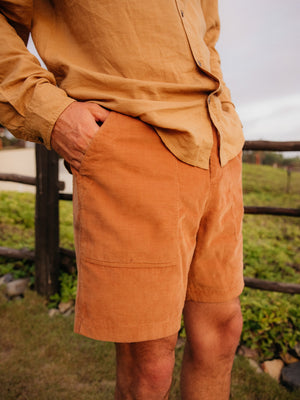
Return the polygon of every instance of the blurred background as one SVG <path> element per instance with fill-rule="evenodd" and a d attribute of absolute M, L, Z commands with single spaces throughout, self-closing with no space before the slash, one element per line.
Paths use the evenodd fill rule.
<path fill-rule="evenodd" d="M 249 2 L 238 0 L 219 0 L 219 9 L 221 21 L 221 36 L 217 47 L 221 57 L 224 78 L 232 93 L 232 97 L 244 126 L 245 135 L 247 140 L 300 140 L 300 78 L 299 74 L 300 48 L 300 0 L 253 0 Z"/>

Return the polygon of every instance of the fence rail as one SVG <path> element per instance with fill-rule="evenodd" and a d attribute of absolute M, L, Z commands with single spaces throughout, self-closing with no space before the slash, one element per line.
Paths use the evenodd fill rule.
<path fill-rule="evenodd" d="M 283 208 L 275 207 L 267 207 L 249 206 L 245 206 L 243 211 L 247 214 L 251 214 L 270 215 L 285 216 L 300 217 L 300 209 Z"/>
<path fill-rule="evenodd" d="M 31 177 L 14 174 L 0 174 L 0 181 L 8 181 L 32 185 L 36 186 L 35 227 L 35 251 L 10 249 L 5 247 L 0 247 L 0 256 L 16 259 L 26 259 L 35 261 L 35 274 L 36 278 L 35 287 L 37 292 L 48 297 L 58 291 L 58 280 L 59 266 L 62 258 L 75 259 L 75 252 L 70 250 L 59 247 L 59 218 L 58 214 L 59 204 L 59 200 L 65 200 L 72 201 L 72 193 L 58 193 L 65 188 L 64 182 L 58 182 L 58 156 L 52 151 L 48 151 L 41 145 L 36 144 L 36 177 Z M 252 278 L 245 277 L 245 285 L 249 288 L 295 294 L 300 294 L 300 285 L 289 283 L 274 282 Z M 300 151 L 300 141 L 294 142 L 252 141 L 246 141 L 243 149 L 257 151 Z M 244 210 L 246 214 L 260 214 L 295 217 L 300 217 L 300 209 L 293 209 L 274 207 L 245 206 Z"/>
<path fill-rule="evenodd" d="M 25 175 L 4 173 L 0 173 L 0 181 L 6 181 L 24 184 L 35 186 L 37 185 L 37 182 L 36 177 L 30 177 Z M 64 190 L 65 188 L 65 183 L 61 181 L 59 181 L 58 184 L 58 189 L 60 190 Z"/>
<path fill-rule="evenodd" d="M 35 186 L 36 184 L 36 178 L 23 175 L 15 174 L 10 174 L 0 173 L 0 181 L 7 181 L 25 184 Z"/>
<path fill-rule="evenodd" d="M 246 141 L 244 145 L 243 150 L 264 151 L 283 151 L 287 152 L 292 151 L 300 151 L 300 141 L 266 141 L 260 140 L 258 141 Z"/>
<path fill-rule="evenodd" d="M 254 278 L 244 277 L 245 285 L 246 286 L 254 289 L 258 289 L 262 290 L 279 292 L 293 294 L 300 294 L 300 285 L 298 284 L 287 283 L 277 282 L 270 281 Z"/>

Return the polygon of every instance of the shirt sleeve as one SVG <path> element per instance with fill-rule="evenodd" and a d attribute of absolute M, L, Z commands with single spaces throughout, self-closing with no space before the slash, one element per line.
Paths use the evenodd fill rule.
<path fill-rule="evenodd" d="M 230 91 L 226 85 L 223 78 L 223 74 L 222 74 L 220 57 L 215 47 L 220 35 L 220 21 L 218 9 L 218 0 L 211 0 L 206 2 L 203 10 L 206 22 L 207 28 L 205 37 L 205 41 L 209 49 L 210 53 L 210 60 L 211 72 L 220 80 L 221 86 L 221 90 L 219 93 L 220 102 L 224 103 L 231 103 L 234 107 L 234 104 L 232 103 Z"/>
<path fill-rule="evenodd" d="M 39 61 L 27 50 L 26 45 L 30 31 L 32 11 L 32 0 L 10 1 L 0 1 L 0 51 L 0 123 L 6 127 L 12 134 L 19 138 L 30 141 L 42 143 L 49 149 L 52 129 L 57 119 L 67 106 L 75 100 L 67 96 L 66 92 L 56 86 L 56 82 L 53 74 L 41 67 Z"/>

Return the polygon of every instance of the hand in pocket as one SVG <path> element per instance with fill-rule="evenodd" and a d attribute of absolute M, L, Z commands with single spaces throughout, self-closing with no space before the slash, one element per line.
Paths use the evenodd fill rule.
<path fill-rule="evenodd" d="M 57 120 L 52 132 L 51 139 L 51 147 L 60 155 L 78 172 L 83 157 L 88 146 L 99 128 L 99 123 L 103 123 L 109 115 L 109 111 L 94 103 L 82 102 L 72 102 L 63 112 Z"/>

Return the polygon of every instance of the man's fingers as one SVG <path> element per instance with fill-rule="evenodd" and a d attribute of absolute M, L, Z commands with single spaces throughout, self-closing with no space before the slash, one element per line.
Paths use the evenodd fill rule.
<path fill-rule="evenodd" d="M 104 108 L 94 103 L 89 103 L 92 107 L 89 109 L 91 113 L 94 117 L 96 121 L 99 121 L 104 122 L 105 120 L 108 116 L 110 112 Z"/>
<path fill-rule="evenodd" d="M 83 156 L 91 141 L 99 128 L 97 121 L 104 122 L 110 113 L 109 111 L 94 103 L 82 102 L 74 102 L 65 109 L 58 119 L 52 131 L 51 143 L 54 150 L 64 158 L 75 170 L 79 169 Z"/>

